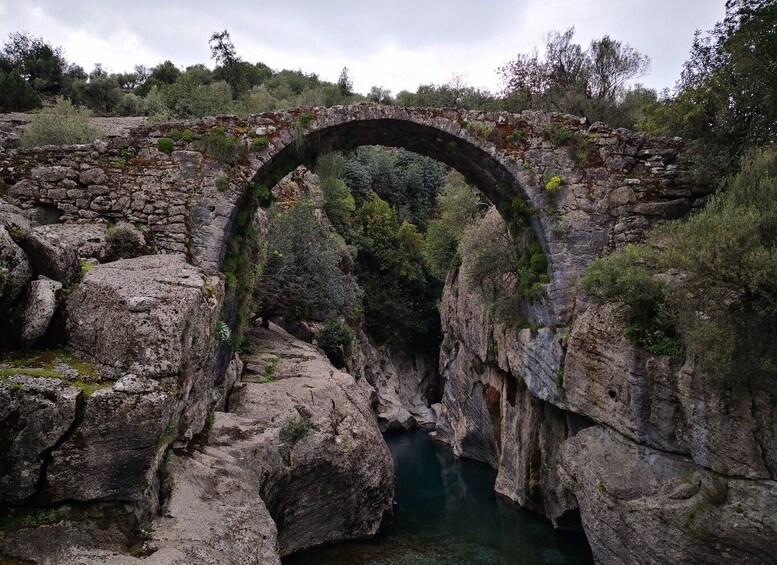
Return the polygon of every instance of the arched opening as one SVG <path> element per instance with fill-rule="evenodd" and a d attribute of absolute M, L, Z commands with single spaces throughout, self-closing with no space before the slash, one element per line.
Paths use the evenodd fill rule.
<path fill-rule="evenodd" d="M 458 171 L 485 196 L 491 204 L 498 205 L 516 200 L 530 201 L 530 196 L 511 170 L 497 157 L 466 139 L 444 130 L 406 120 L 379 119 L 375 120 L 355 120 L 306 132 L 299 128 L 286 132 L 289 139 L 274 152 L 256 171 L 250 183 L 272 189 L 281 178 L 301 164 L 312 165 L 319 157 L 334 151 L 349 150 L 368 145 L 386 146 L 405 149 L 438 161 Z M 509 397 L 504 392 L 509 387 L 515 387 L 518 378 L 503 370 L 494 386 L 484 386 L 480 388 L 482 396 L 479 400 L 484 418 L 488 419 L 490 434 L 496 434 L 504 418 L 502 398 Z M 490 350 L 467 358 L 467 371 L 488 377 L 498 365 L 498 351 Z M 530 331 L 529 341 L 534 340 L 537 329 L 553 317 L 545 304 L 539 302 L 526 309 L 527 320 L 525 329 Z M 531 228 L 537 241 L 546 249 L 548 245 L 538 216 L 526 214 L 526 222 Z M 445 333 L 455 340 L 461 339 L 452 327 L 447 327 Z M 552 339 L 556 328 L 550 328 L 540 339 Z M 498 450 L 488 461 L 493 466 L 499 458 Z M 442 343 L 437 343 L 437 349 L 431 357 L 437 358 Z M 471 458 L 471 452 L 462 454 Z"/>

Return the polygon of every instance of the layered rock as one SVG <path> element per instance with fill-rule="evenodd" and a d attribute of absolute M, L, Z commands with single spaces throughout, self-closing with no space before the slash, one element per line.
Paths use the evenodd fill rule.
<path fill-rule="evenodd" d="M 431 406 L 439 400 L 441 387 L 436 358 L 427 352 L 417 352 L 398 350 L 385 345 L 377 346 L 371 341 L 362 328 L 358 328 L 356 342 L 353 346 L 353 350 L 347 361 L 349 372 L 359 379 L 364 379 L 374 390 L 374 408 L 381 431 L 407 430 L 418 426 L 433 425 L 437 417 Z"/>
<path fill-rule="evenodd" d="M 487 462 L 499 471 L 495 489 L 522 505 L 545 515 L 559 528 L 584 528 L 598 563 L 767 563 L 774 551 L 777 492 L 774 469 L 776 407 L 765 391 L 743 390 L 726 393 L 707 382 L 684 357 L 657 356 L 640 349 L 624 337 L 626 322 L 613 307 L 578 302 L 578 312 L 570 327 L 507 328 L 491 320 L 480 298 L 467 284 L 466 263 L 447 283 L 441 308 L 446 339 L 439 360 L 446 386 L 436 436 L 450 445 L 456 454 Z M 542 325 L 542 301 L 527 310 L 531 322 Z"/>

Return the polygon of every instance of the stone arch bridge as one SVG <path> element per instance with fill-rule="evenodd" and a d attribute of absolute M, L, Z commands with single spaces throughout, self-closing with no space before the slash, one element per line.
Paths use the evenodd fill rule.
<path fill-rule="evenodd" d="M 324 152 L 371 144 L 401 147 L 437 159 L 461 172 L 495 204 L 521 197 L 536 211 L 531 222 L 549 260 L 549 299 L 545 325 L 564 325 L 574 303 L 574 284 L 582 268 L 607 249 L 636 239 L 658 220 L 679 217 L 704 203 L 704 191 L 691 185 L 682 168 L 680 139 L 652 138 L 623 129 L 614 130 L 568 115 L 528 112 L 516 114 L 358 104 L 353 106 L 325 108 L 302 108 L 266 113 L 247 118 L 221 117 L 137 128 L 128 135 L 89 145 L 10 150 L 0 154 L 0 195 L 23 207 L 42 207 L 56 212 L 62 222 L 127 221 L 149 227 L 155 252 L 185 253 L 191 263 L 209 270 L 217 270 L 240 209 L 253 181 L 270 187 L 299 163 L 300 152 L 313 159 Z M 218 127 L 237 138 L 246 155 L 227 165 L 202 153 L 197 139 Z M 185 137 L 174 134 L 172 152 L 159 151 L 159 139 L 188 129 Z M 547 183 L 556 175 L 562 183 L 555 191 L 546 190 Z"/>

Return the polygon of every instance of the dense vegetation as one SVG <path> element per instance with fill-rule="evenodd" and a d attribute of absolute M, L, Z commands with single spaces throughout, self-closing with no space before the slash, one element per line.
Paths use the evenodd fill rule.
<path fill-rule="evenodd" d="M 697 35 L 676 96 L 649 109 L 645 124 L 666 133 L 683 133 L 689 140 L 695 171 L 701 181 L 720 183 L 720 188 L 703 210 L 686 221 L 675 221 L 652 232 L 644 245 L 629 247 L 590 265 L 582 280 L 582 287 L 596 300 L 620 303 L 631 322 L 626 337 L 655 354 L 679 354 L 681 341 L 708 379 L 729 390 L 754 386 L 777 391 L 777 221 L 777 115 L 775 111 L 777 36 L 777 5 L 761 0 L 732 0 L 727 3 L 727 17 L 707 35 Z"/>

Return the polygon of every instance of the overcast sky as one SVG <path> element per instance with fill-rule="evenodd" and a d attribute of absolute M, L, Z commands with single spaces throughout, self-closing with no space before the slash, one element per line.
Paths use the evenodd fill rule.
<path fill-rule="evenodd" d="M 395 94 L 402 89 L 414 91 L 420 83 L 444 83 L 455 74 L 465 75 L 468 84 L 497 91 L 501 86 L 496 69 L 517 54 L 541 46 L 546 32 L 575 26 L 577 41 L 584 45 L 605 34 L 628 43 L 652 59 L 652 71 L 640 81 L 653 88 L 673 87 L 687 56 L 696 29 L 708 30 L 724 16 L 724 0 L 391 0 L 380 2 L 365 0 L 252 0 L 248 1 L 104 0 L 63 1 L 53 0 L 0 0 L 0 33 L 3 43 L 11 32 L 25 30 L 64 48 L 66 57 L 89 71 L 99 61 L 109 72 L 131 70 L 137 63 L 152 66 L 168 58 L 180 67 L 200 62 L 213 67 L 207 40 L 214 31 L 228 29 L 240 57 L 251 62 L 261 61 L 275 69 L 289 68 L 318 73 L 320 77 L 334 82 L 344 66 L 348 68 L 356 90 L 365 94 L 372 85 L 383 85 Z"/>

